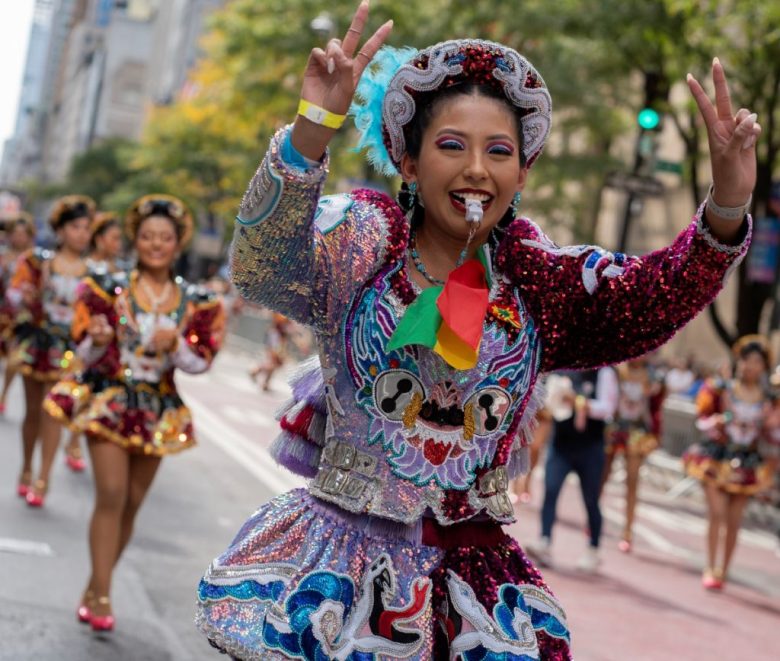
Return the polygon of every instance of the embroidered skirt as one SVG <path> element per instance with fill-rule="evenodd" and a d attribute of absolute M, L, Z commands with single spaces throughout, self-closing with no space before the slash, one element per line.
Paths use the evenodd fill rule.
<path fill-rule="evenodd" d="M 322 502 L 300 489 L 283 494 L 260 508 L 245 524 L 229 548 L 212 563 L 199 585 L 196 624 L 215 647 L 240 660 L 339 659 L 354 661 L 456 659 L 517 661 L 571 659 L 565 613 L 519 545 L 492 522 L 463 523 L 443 528 L 428 518 L 411 527 L 370 517 L 354 515 Z"/>
<path fill-rule="evenodd" d="M 43 328 L 30 323 L 24 323 L 17 326 L 14 331 L 15 339 L 11 359 L 23 375 L 38 381 L 50 381 L 59 379 L 65 372 L 75 369 L 75 355 L 69 335 L 64 335 L 51 328 Z"/>
<path fill-rule="evenodd" d="M 608 455 L 624 453 L 628 456 L 637 456 L 646 457 L 659 446 L 658 437 L 641 426 L 617 423 L 608 426 L 605 437 L 606 441 L 605 450 Z"/>
<path fill-rule="evenodd" d="M 132 453 L 161 456 L 175 453 L 195 445 L 195 440 L 191 413 L 176 391 L 162 391 L 159 384 L 137 383 L 127 383 L 117 380 L 91 379 L 85 375 L 60 380 L 53 388 L 44 401 L 44 409 L 58 420 L 72 429 L 84 432 L 91 440 L 115 443 Z"/>
<path fill-rule="evenodd" d="M 714 484 L 724 491 L 731 494 L 752 495 L 771 486 L 773 477 L 772 472 L 759 451 L 754 447 L 708 440 L 691 446 L 683 456 L 684 468 L 688 475 L 708 484 Z"/>

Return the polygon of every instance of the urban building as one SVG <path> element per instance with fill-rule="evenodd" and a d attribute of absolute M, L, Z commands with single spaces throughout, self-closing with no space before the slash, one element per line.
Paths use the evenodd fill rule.
<path fill-rule="evenodd" d="M 5 186 L 13 186 L 30 179 L 46 182 L 60 182 L 66 178 L 74 158 L 102 139 L 113 137 L 139 139 L 151 105 L 171 103 L 185 85 L 188 72 L 197 60 L 200 39 L 209 12 L 223 4 L 225 0 L 36 0 L 35 19 L 32 29 L 23 91 L 15 133 L 6 146 L 0 180 Z"/>

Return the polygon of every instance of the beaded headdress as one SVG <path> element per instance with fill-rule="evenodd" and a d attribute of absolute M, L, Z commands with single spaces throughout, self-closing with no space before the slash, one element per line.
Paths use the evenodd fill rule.
<path fill-rule="evenodd" d="M 523 154 L 529 167 L 541 153 L 550 130 L 552 107 L 550 96 L 542 78 L 533 66 L 515 50 L 495 42 L 473 39 L 444 41 L 418 52 L 412 49 L 381 48 L 362 77 L 356 91 L 356 98 L 350 111 L 361 134 L 358 149 L 365 148 L 370 162 L 380 172 L 389 176 L 399 173 L 402 154 L 406 151 L 406 129 L 416 113 L 416 100 L 421 94 L 463 83 L 485 84 L 499 89 L 520 112 L 522 125 Z"/>
<path fill-rule="evenodd" d="M 764 335 L 758 334 L 749 334 L 741 337 L 733 344 L 732 351 L 734 358 L 739 358 L 745 350 L 757 350 L 765 360 L 769 369 L 774 362 L 768 339 Z"/>
<path fill-rule="evenodd" d="M 70 195 L 58 199 L 53 208 L 49 217 L 49 222 L 52 229 L 56 231 L 62 227 L 68 222 L 80 218 L 86 217 L 91 221 L 94 215 L 96 206 L 94 200 L 88 196 L 78 195 Z"/>
<path fill-rule="evenodd" d="M 161 194 L 153 194 L 141 197 L 132 204 L 126 215 L 126 231 L 131 240 L 135 241 L 138 230 L 142 221 L 149 217 L 158 215 L 170 218 L 176 226 L 180 245 L 185 245 L 190 240 L 193 230 L 193 219 L 186 205 L 179 199 L 173 196 Z"/>
<path fill-rule="evenodd" d="M 9 233 L 16 225 L 20 225 L 24 226 L 30 236 L 34 236 L 36 232 L 36 228 L 34 219 L 32 215 L 24 211 L 20 211 L 15 214 L 3 220 L 3 229 Z"/>
<path fill-rule="evenodd" d="M 96 214 L 90 226 L 90 235 L 92 240 L 99 234 L 110 224 L 121 226 L 121 221 L 118 215 L 113 212 L 100 212 Z"/>

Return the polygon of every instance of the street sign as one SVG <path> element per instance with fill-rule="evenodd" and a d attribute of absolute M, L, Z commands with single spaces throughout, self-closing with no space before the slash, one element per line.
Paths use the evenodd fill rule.
<path fill-rule="evenodd" d="M 638 175 L 622 172 L 614 172 L 607 175 L 606 184 L 609 187 L 619 189 L 641 196 L 661 196 L 664 192 L 664 186 L 659 180 L 652 177 Z"/>
<path fill-rule="evenodd" d="M 672 173 L 680 175 L 684 174 L 683 173 L 683 163 L 679 162 L 663 160 L 657 160 L 655 166 L 656 171 Z"/>
<path fill-rule="evenodd" d="M 757 283 L 771 284 L 775 282 L 778 260 L 780 253 L 780 219 L 772 217 L 757 218 L 754 224 L 753 236 L 750 249 L 747 258 L 747 270 L 746 274 L 749 281 Z"/>

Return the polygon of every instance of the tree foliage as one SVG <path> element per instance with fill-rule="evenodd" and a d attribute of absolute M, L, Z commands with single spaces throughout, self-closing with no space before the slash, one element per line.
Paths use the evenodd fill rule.
<path fill-rule="evenodd" d="M 390 45 L 422 47 L 453 37 L 470 36 L 505 42 L 526 55 L 544 76 L 554 101 L 554 132 L 545 153 L 531 171 L 523 212 L 543 217 L 547 225 L 565 226 L 574 240 L 593 240 L 606 172 L 630 167 L 617 147 L 617 139 L 635 132 L 634 116 L 641 103 L 644 75 L 652 72 L 671 84 L 682 84 L 687 71 L 707 81 L 712 55 L 718 55 L 726 66 L 736 104 L 756 110 L 766 132 L 759 148 L 759 181 L 755 197 L 759 209 L 766 201 L 780 150 L 780 4 L 758 0 L 558 0 L 525 0 L 521 3 L 486 0 L 433 0 L 404 6 L 395 0 L 373 0 L 368 32 L 391 17 L 395 23 Z M 330 36 L 343 36 L 358 0 L 231 0 L 211 17 L 201 57 L 185 93 L 172 105 L 153 109 L 141 143 L 132 149 L 122 143 L 105 143 L 76 161 L 68 185 L 89 192 L 111 207 L 121 208 L 136 196 L 154 189 L 179 195 L 192 205 L 200 218 L 210 222 L 233 217 L 244 187 L 262 155 L 271 132 L 294 117 L 305 60 L 312 46 L 323 45 L 329 36 L 312 30 L 312 19 L 327 13 L 334 27 Z M 703 157 L 705 145 L 695 106 L 688 100 L 667 105 L 667 116 L 686 145 L 686 177 L 696 200 L 710 181 Z M 330 188 L 339 187 L 341 179 L 381 181 L 351 148 L 356 136 L 347 128 L 333 140 Z M 754 312 L 742 315 L 740 333 L 755 328 L 765 293 L 743 291 Z M 385 182 L 390 191 L 398 182 Z"/>

